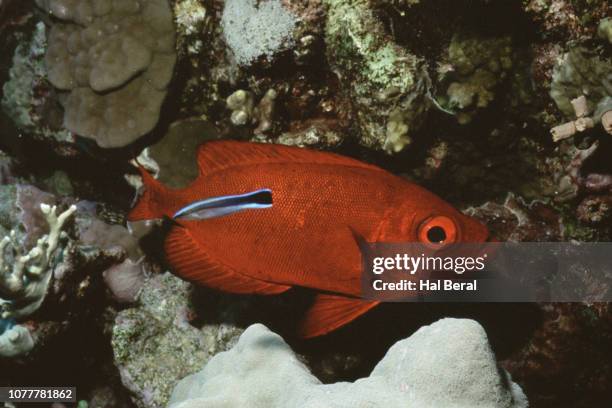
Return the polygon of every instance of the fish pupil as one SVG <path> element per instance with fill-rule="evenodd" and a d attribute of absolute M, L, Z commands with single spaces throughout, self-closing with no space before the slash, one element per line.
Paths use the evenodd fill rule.
<path fill-rule="evenodd" d="M 272 203 L 272 195 L 271 191 L 267 190 L 263 190 L 251 196 L 249 199 L 250 202 L 258 204 L 266 204 L 271 205 Z"/>
<path fill-rule="evenodd" d="M 427 237 L 430 242 L 435 243 L 440 243 L 445 241 L 446 239 L 446 233 L 444 229 L 439 226 L 435 226 L 430 228 L 427 232 Z"/>

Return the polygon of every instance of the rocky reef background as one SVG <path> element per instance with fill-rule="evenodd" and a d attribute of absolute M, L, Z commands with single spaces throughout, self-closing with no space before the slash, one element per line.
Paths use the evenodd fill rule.
<path fill-rule="evenodd" d="M 485 221 L 499 241 L 610 241 L 612 233 L 612 46 L 611 9 L 606 0 L 265 0 L 138 0 L 121 2 L 106 0 L 0 0 L 0 151 L 0 237 L 12 237 L 0 271 L 0 384 L 77 385 L 80 400 L 91 407 L 163 407 L 179 379 L 200 370 L 216 353 L 232 348 L 244 328 L 259 321 L 282 335 L 318 379 L 326 383 L 367 377 L 392 344 L 442 317 L 468 317 L 482 324 L 497 358 L 535 407 L 606 407 L 612 405 L 612 312 L 607 304 L 388 304 L 329 336 L 305 342 L 292 337 L 292 318 L 308 305 L 309 294 L 299 291 L 271 298 L 224 295 L 186 284 L 169 274 L 160 250 L 163 225 L 126 225 L 125 218 L 139 186 L 134 157 L 168 186 L 182 187 L 197 175 L 193 149 L 204 140 L 233 138 L 330 150 L 372 162 L 427 187 L 460 209 Z M 56 215 L 68 213 L 57 231 L 57 246 L 47 259 L 33 257 L 23 266 L 27 277 L 42 268 L 39 279 L 16 279 L 15 268 L 4 268 L 52 236 L 54 225 L 42 211 L 40 204 L 55 206 Z"/>

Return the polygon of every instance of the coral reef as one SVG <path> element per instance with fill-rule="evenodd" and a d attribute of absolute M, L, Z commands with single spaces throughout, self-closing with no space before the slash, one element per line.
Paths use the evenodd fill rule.
<path fill-rule="evenodd" d="M 477 217 L 487 224 L 493 237 L 502 242 L 554 242 L 562 239 L 562 231 L 560 218 L 551 207 L 536 201 L 527 203 L 521 198 L 510 193 L 502 204 L 488 202 L 476 208 L 472 207 L 465 210 L 467 214 Z"/>
<path fill-rule="evenodd" d="M 0 233 L 4 236 L 1 242 L 0 295 L 2 314 L 0 321 L 0 356 L 11 358 L 0 364 L 7 364 L 2 370 L 9 370 L 13 361 L 23 361 L 26 366 L 39 357 L 42 350 L 48 351 L 58 349 L 55 340 L 59 339 L 82 319 L 86 319 L 95 307 L 90 301 L 92 293 L 102 286 L 95 283 L 102 271 L 114 263 L 120 262 L 126 255 L 123 249 L 116 246 L 124 243 L 118 240 L 112 248 L 100 249 L 95 236 L 87 232 L 94 219 L 99 222 L 91 204 L 76 202 L 73 198 L 57 196 L 26 183 L 26 179 L 14 173 L 18 165 L 9 160 L 5 165 L 6 176 L 0 190 Z M 55 177 L 55 190 L 71 191 L 60 178 Z M 60 214 L 58 208 L 66 208 Z"/>
<path fill-rule="evenodd" d="M 43 213 L 49 226 L 49 233 L 39 238 L 35 246 L 26 253 L 21 253 L 21 246 L 18 242 L 16 232 L 12 231 L 0 241 L 0 290 L 4 298 L 1 306 L 2 318 L 22 318 L 31 314 L 38 309 L 44 300 L 51 277 L 54 259 L 64 225 L 67 220 L 77 209 L 75 205 L 58 215 L 56 206 L 50 206 L 46 204 L 41 204 L 40 209 Z"/>
<path fill-rule="evenodd" d="M 120 303 L 134 303 L 138 299 L 138 295 L 144 284 L 146 279 L 150 274 L 147 269 L 142 260 L 135 262 L 130 259 L 127 259 L 120 264 L 115 265 L 103 272 L 103 277 L 106 284 L 116 301 Z"/>
<path fill-rule="evenodd" d="M 182 116 L 173 120 L 191 117 L 199 117 L 204 120 L 217 119 L 216 114 L 220 106 L 224 104 L 228 87 L 236 83 L 239 71 L 235 62 L 230 62 L 231 56 L 223 36 L 223 30 L 221 22 L 223 3 L 209 3 L 202 0 L 175 0 L 173 4 L 176 24 L 177 46 L 177 72 L 181 72 L 184 83 L 176 80 L 176 88 L 179 95 L 178 107 Z"/>
<path fill-rule="evenodd" d="M 396 342 L 373 370 L 370 376 L 351 383 L 322 384 L 310 373 L 280 336 L 271 332 L 263 325 L 253 325 L 246 330 L 232 349 L 216 356 L 201 371 L 182 380 L 174 390 L 168 407 L 181 408 L 213 406 L 217 400 L 232 406 L 275 407 L 314 407 L 318 406 L 355 407 L 367 400 L 370 407 L 439 407 L 452 405 L 456 407 L 527 407 L 527 401 L 519 386 L 510 381 L 508 374 L 498 368 L 482 327 L 476 321 L 456 319 L 443 319 L 429 326 L 423 327 L 407 339 Z"/>
<path fill-rule="evenodd" d="M 272 121 L 274 113 L 274 109 L 275 101 L 278 95 L 274 89 L 269 89 L 264 95 L 256 106 L 254 104 L 254 98 L 251 92 L 243 90 L 239 90 L 231 94 L 226 101 L 228 109 L 232 110 L 231 121 L 235 126 L 241 126 L 249 124 L 258 124 L 254 131 L 255 136 L 260 135 L 268 131 L 272 128 Z"/>
<path fill-rule="evenodd" d="M 487 107 L 493 100 L 499 86 L 506 78 L 512 66 L 512 60 L 513 56 L 510 37 L 496 38 L 483 38 L 455 35 L 449 45 L 446 58 L 439 62 L 438 70 L 440 85 L 447 93 L 438 97 L 438 102 L 446 109 L 455 113 L 458 121 L 462 124 L 468 123 L 478 111 Z"/>
<path fill-rule="evenodd" d="M 566 202 L 576 197 L 581 189 L 587 184 L 587 178 L 592 179 L 592 175 L 584 175 L 582 169 L 585 164 L 596 152 L 600 144 L 596 141 L 592 145 L 585 149 L 579 149 L 574 146 L 565 146 L 565 150 L 561 156 L 565 156 L 565 160 L 562 161 L 563 168 L 555 173 L 556 195 L 555 200 L 559 202 Z"/>
<path fill-rule="evenodd" d="M 343 140 L 343 135 L 331 126 L 324 121 L 312 121 L 314 122 L 306 123 L 305 127 L 281 134 L 276 140 L 277 143 L 286 145 L 304 147 L 311 147 L 331 149 L 337 147 Z"/>
<path fill-rule="evenodd" d="M 25 354 L 33 349 L 34 345 L 34 341 L 29 329 L 27 327 L 19 325 L 15 325 L 11 327 L 4 328 L 0 334 L 0 357 L 10 358 L 19 356 Z"/>
<path fill-rule="evenodd" d="M 580 221 L 591 224 L 600 224 L 608 222 L 612 219 L 612 196 L 608 195 L 606 196 L 588 196 L 582 200 L 577 209 L 577 216 Z"/>
<path fill-rule="evenodd" d="M 603 344 L 609 344 L 612 333 L 609 304 L 604 303 L 588 305 L 567 303 L 556 303 L 540 305 L 541 323 L 524 347 L 503 361 L 502 365 L 513 374 L 514 378 L 522 384 L 526 393 L 531 396 L 530 403 L 535 407 L 548 404 L 551 400 L 560 401 L 557 405 L 571 407 L 605 406 L 610 400 L 609 376 L 612 372 L 612 367 Z M 577 396 L 575 390 L 582 390 L 587 396 Z M 530 392 L 536 389 L 540 391 Z"/>
<path fill-rule="evenodd" d="M 89 0 L 84 3 L 61 0 L 37 0 L 38 5 L 63 22 L 53 24 L 49 32 L 48 47 L 45 59 L 49 81 L 60 90 L 69 92 L 62 104 L 65 110 L 64 123 L 67 129 L 81 136 L 93 139 L 103 148 L 120 147 L 130 143 L 152 130 L 159 119 L 160 109 L 167 92 L 167 87 L 172 77 L 175 60 L 175 35 L 171 10 L 167 0 L 132 0 L 124 2 L 110 2 L 103 0 Z"/>
<path fill-rule="evenodd" d="M 295 397 L 294 404 L 341 405 L 365 395 L 375 406 L 388 397 L 391 404 L 427 406 L 419 397 L 447 406 L 440 398 L 455 396 L 466 406 L 479 406 L 467 393 L 478 387 L 484 399 L 497 395 L 511 407 L 508 377 L 495 363 L 481 328 L 473 322 L 442 321 L 395 345 L 370 377 L 366 377 L 390 345 L 437 319 L 448 315 L 474 318 L 485 327 L 492 346 L 533 405 L 577 408 L 610 406 L 610 307 L 598 304 L 530 304 L 528 317 L 521 315 L 522 305 L 382 305 L 346 331 L 307 342 L 292 338 L 293 316 L 302 311 L 308 292 L 261 298 L 225 295 L 196 288 L 168 274 L 162 249 L 168 219 L 124 224 L 132 200 L 142 184 L 134 165 L 140 164 L 171 189 L 186 187 L 199 174 L 194 152 L 202 141 L 229 138 L 330 150 L 375 164 L 418 183 L 486 224 L 496 240 L 517 242 L 542 241 L 608 242 L 612 240 L 612 155 L 611 22 L 607 0 L 530 0 L 499 2 L 488 0 L 227 0 L 0 0 L 1 97 L 0 134 L 0 235 L 1 241 L 0 302 L 5 313 L 0 322 L 0 383 L 9 385 L 54 380 L 77 385 L 81 407 L 162 407 L 179 379 L 202 369 L 177 387 L 173 407 L 262 398 L 270 390 Z M 72 208 L 53 255 L 46 257 L 51 231 L 46 217 Z M 232 347 L 243 328 L 260 321 L 282 334 L 295 353 L 277 336 L 259 326 L 251 327 L 232 351 L 213 356 Z M 588 284 L 597 294 L 608 289 L 592 279 Z M 251 366 L 251 357 L 259 363 L 250 374 L 239 374 Z M 499 318 L 505 309 L 517 319 Z M 277 398 L 260 405 L 283 404 Z"/>
<path fill-rule="evenodd" d="M 610 60 L 604 59 L 595 53 L 583 47 L 577 46 L 565 53 L 554 68 L 550 93 L 557 106 L 566 116 L 571 117 L 576 113 L 571 101 L 585 95 L 587 100 L 586 112 L 599 112 L 594 119 L 595 123 L 601 121 L 601 115 L 612 109 L 612 104 L 610 98 L 612 91 L 610 84 L 612 80 L 612 64 Z"/>
<path fill-rule="evenodd" d="M 184 37 L 196 36 L 197 33 L 204 30 L 207 19 L 207 10 L 199 0 L 185 0 L 174 2 L 174 10 L 175 20 L 178 32 L 183 34 Z M 203 42 L 195 39 L 193 44 L 187 46 L 190 54 L 197 54 L 203 46 Z M 181 49 L 183 44 L 179 44 L 177 48 Z M 179 40 L 187 41 L 179 36 Z"/>
<path fill-rule="evenodd" d="M 62 114 L 55 90 L 49 83 L 46 76 L 46 69 L 44 63 L 44 55 L 47 41 L 44 23 L 38 22 L 36 26 L 30 41 L 21 43 L 16 47 L 9 73 L 9 80 L 5 82 L 3 86 L 2 109 L 5 114 L 10 117 L 15 125 L 21 130 L 35 137 L 42 139 L 50 137 L 60 141 L 72 142 L 72 137 L 69 132 L 62 127 Z"/>
<path fill-rule="evenodd" d="M 136 238 L 130 234 L 126 228 L 122 225 L 114 224 L 110 224 L 94 215 L 93 217 L 80 218 L 77 224 L 77 230 L 80 242 L 84 246 L 89 246 L 96 247 L 104 251 L 119 251 L 123 252 L 132 260 L 139 260 L 143 255 Z M 87 205 L 84 203 L 79 203 L 83 206 Z"/>
<path fill-rule="evenodd" d="M 293 32 L 296 26 L 296 18 L 283 4 L 280 0 L 268 0 L 260 2 L 253 0 L 227 0 L 224 7 L 222 21 L 224 37 L 231 52 L 237 63 L 241 65 L 248 65 L 260 57 L 272 58 L 276 53 L 292 46 Z"/>
<path fill-rule="evenodd" d="M 360 134 L 359 141 L 365 146 L 384 150 L 390 153 L 397 153 L 412 142 L 412 134 L 419 128 L 430 106 L 429 95 L 430 80 L 424 66 L 424 61 L 397 44 L 387 35 L 368 1 L 329 0 L 324 3 L 328 6 L 328 11 L 325 38 L 327 46 L 328 57 L 334 70 L 338 73 L 347 98 L 351 101 Z"/>
<path fill-rule="evenodd" d="M 612 18 L 608 17 L 601 20 L 600 20 L 598 28 L 598 36 L 606 40 L 610 43 L 612 43 Z"/>
<path fill-rule="evenodd" d="M 243 90 L 237 90 L 229 96 L 226 101 L 228 109 L 232 110 L 231 119 L 232 123 L 237 126 L 245 125 L 252 120 L 254 105 L 253 96 L 250 92 Z"/>
<path fill-rule="evenodd" d="M 606 17 L 609 12 L 609 6 L 605 0 L 576 1 L 566 0 L 522 0 L 523 6 L 526 12 L 533 16 L 534 20 L 542 26 L 542 34 L 547 37 L 558 37 L 565 41 L 572 40 L 582 40 L 587 39 L 595 34 L 598 28 L 597 23 L 601 18 Z"/>
<path fill-rule="evenodd" d="M 137 297 L 138 303 L 135 307 L 122 311 L 117 315 L 112 336 L 112 343 L 115 359 L 124 385 L 132 394 L 132 398 L 138 407 L 157 408 L 164 407 L 176 382 L 185 376 L 196 371 L 215 354 L 229 348 L 242 331 L 228 324 L 210 325 L 196 327 L 189 321 L 196 316 L 188 299 L 191 285 L 167 273 L 150 278 L 145 282 Z"/>

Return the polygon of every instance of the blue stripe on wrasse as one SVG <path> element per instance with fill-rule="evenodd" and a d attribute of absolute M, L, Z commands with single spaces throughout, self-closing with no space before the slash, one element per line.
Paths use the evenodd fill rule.
<path fill-rule="evenodd" d="M 173 218 L 178 219 L 201 220 L 219 217 L 250 209 L 263 209 L 272 207 L 272 191 L 269 189 L 263 189 L 239 195 L 230 195 L 214 197 L 202 200 L 196 201 L 182 208 L 174 214 Z"/>

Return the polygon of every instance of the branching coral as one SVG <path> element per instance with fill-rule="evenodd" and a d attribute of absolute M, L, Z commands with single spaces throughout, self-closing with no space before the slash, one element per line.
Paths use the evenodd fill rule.
<path fill-rule="evenodd" d="M 72 214 L 76 211 L 76 207 L 72 206 L 67 210 L 57 216 L 57 207 L 41 203 L 40 208 L 49 226 L 49 232 L 38 239 L 34 247 L 25 253 L 15 231 L 12 231 L 0 241 L 0 297 L 0 321 L 10 321 L 28 316 L 37 310 L 44 300 L 51 278 L 53 269 L 52 262 L 58 249 L 63 227 Z M 34 345 L 34 340 L 28 327 L 11 324 L 0 331 L 0 357 L 15 357 L 30 351 Z"/>
<path fill-rule="evenodd" d="M 249 124 L 254 124 L 258 123 L 257 127 L 254 131 L 256 135 L 265 133 L 271 129 L 273 124 L 272 121 L 275 109 L 275 101 L 277 97 L 277 92 L 273 89 L 269 89 L 262 98 L 257 106 L 255 106 L 253 94 L 249 91 L 239 90 L 233 93 L 227 98 L 226 103 L 227 107 L 232 110 L 231 121 L 235 126 L 241 126 Z"/>
<path fill-rule="evenodd" d="M 457 120 L 463 124 L 469 122 L 479 109 L 487 107 L 495 97 L 496 89 L 503 80 L 512 66 L 512 49 L 509 37 L 483 39 L 485 38 L 454 36 L 448 49 L 447 60 L 440 64 L 439 71 L 443 84 L 447 84 L 446 95 L 440 98 L 440 104 L 450 110 L 456 112 Z"/>
<path fill-rule="evenodd" d="M 49 80 L 56 88 L 69 92 L 63 103 L 65 109 L 64 124 L 71 131 L 79 135 L 93 139 L 102 147 L 120 147 L 128 144 L 152 130 L 159 119 L 160 109 L 172 76 L 176 57 L 175 50 L 175 37 L 172 13 L 167 0 L 129 0 L 121 1 L 99 0 L 37 0 L 38 5 L 64 22 L 54 24 L 50 31 L 46 59 Z"/>
<path fill-rule="evenodd" d="M 57 250 L 63 227 L 68 219 L 76 210 L 76 206 L 72 206 L 61 214 L 57 216 L 57 207 L 41 204 L 41 209 L 49 225 L 49 233 L 39 238 L 35 246 L 26 253 L 22 252 L 20 244 L 17 240 L 15 231 L 11 231 L 11 233 L 0 241 L 0 292 L 5 300 L 1 302 L 2 318 L 21 318 L 31 314 L 39 308 L 44 299 L 51 276 L 52 268 L 51 264 Z"/>
<path fill-rule="evenodd" d="M 231 118 L 231 122 L 236 126 L 240 126 L 245 125 L 251 121 L 252 119 L 254 107 L 253 94 L 250 92 L 242 89 L 234 92 L 226 99 L 226 106 L 232 111 Z"/>

